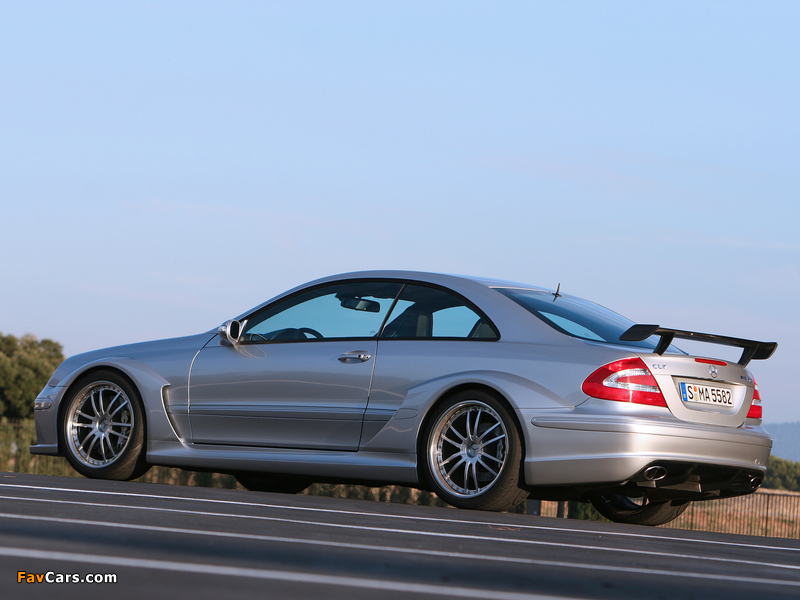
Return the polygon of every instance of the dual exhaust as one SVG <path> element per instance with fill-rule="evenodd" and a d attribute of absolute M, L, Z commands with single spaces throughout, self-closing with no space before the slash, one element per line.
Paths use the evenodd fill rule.
<path fill-rule="evenodd" d="M 708 492 L 718 490 L 731 492 L 735 495 L 747 494 L 759 488 L 763 479 L 763 474 L 750 471 L 733 471 L 729 474 L 730 478 L 726 481 L 719 481 L 713 478 L 704 481 L 704 473 L 696 471 L 692 466 L 667 463 L 667 466 L 656 464 L 646 468 L 633 480 L 646 487 L 659 487 L 654 484 L 648 486 L 645 482 L 655 482 L 663 480 L 669 475 L 670 479 L 668 487 L 677 490 L 697 492 Z"/>
<path fill-rule="evenodd" d="M 649 481 L 657 481 L 662 479 L 666 477 L 667 473 L 667 469 L 665 467 L 658 465 L 653 465 L 655 466 L 648 467 L 643 473 L 644 478 Z"/>

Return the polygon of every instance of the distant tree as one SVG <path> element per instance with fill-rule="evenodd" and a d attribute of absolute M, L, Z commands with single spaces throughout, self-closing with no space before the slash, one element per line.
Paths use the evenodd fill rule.
<path fill-rule="evenodd" d="M 55 369 L 64 358 L 61 344 L 49 339 L 38 340 L 33 336 L 28 334 L 19 339 L 12 335 L 0 335 L 0 416 L 11 418 L 28 418 L 32 416 L 34 399 L 44 387 Z"/>
<path fill-rule="evenodd" d="M 796 492 L 800 490 L 800 463 L 771 456 L 768 458 L 767 473 L 762 486 L 763 488 L 785 490 Z"/>

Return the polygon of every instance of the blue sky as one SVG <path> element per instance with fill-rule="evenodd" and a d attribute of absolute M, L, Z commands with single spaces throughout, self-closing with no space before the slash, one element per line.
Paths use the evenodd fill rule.
<path fill-rule="evenodd" d="M 103 346 L 205 331 L 293 285 L 332 273 L 374 268 L 398 268 L 472 274 L 541 284 L 591 299 L 641 322 L 780 343 L 773 359 L 750 364 L 762 389 L 766 422 L 800 421 L 796 376 L 800 347 L 800 207 L 800 77 L 800 4 L 793 2 L 497 2 L 170 2 L 31 2 L 0 2 L 0 197 L 4 229 L 0 332 L 57 339 L 68 355 Z"/>

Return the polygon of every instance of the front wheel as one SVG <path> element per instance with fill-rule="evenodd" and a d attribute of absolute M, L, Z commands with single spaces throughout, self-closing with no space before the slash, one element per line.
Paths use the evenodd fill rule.
<path fill-rule="evenodd" d="M 149 467 L 145 461 L 144 436 L 145 427 L 141 401 L 137 392 L 125 378 L 112 371 L 98 371 L 80 378 L 65 399 L 65 407 L 59 431 L 60 447 L 65 450 L 66 458 L 75 470 L 89 478 L 120 480 L 134 479 L 145 473 Z"/>
<path fill-rule="evenodd" d="M 529 493 L 519 487 L 522 468 L 522 438 L 515 419 L 503 403 L 485 392 L 477 390 L 468 390 L 454 395 L 439 406 L 430 419 L 424 435 L 424 474 L 433 491 L 445 502 L 459 508 L 499 511 L 507 510 L 521 503 Z"/>
<path fill-rule="evenodd" d="M 676 503 L 671 501 L 652 502 L 645 498 L 636 498 L 615 494 L 598 494 L 591 499 L 592 504 L 603 516 L 614 522 L 652 526 L 656 526 L 672 521 L 682 514 L 689 507 L 689 502 Z"/>

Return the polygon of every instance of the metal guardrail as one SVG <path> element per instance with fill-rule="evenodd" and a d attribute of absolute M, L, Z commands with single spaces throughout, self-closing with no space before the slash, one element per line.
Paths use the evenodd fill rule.
<path fill-rule="evenodd" d="M 800 539 L 800 494 L 789 493 L 772 490 L 759 490 L 752 494 L 731 498 L 691 503 L 688 509 L 677 519 L 663 527 L 682 529 L 721 532 L 748 535 Z"/>
<path fill-rule="evenodd" d="M 679 518 L 663 526 L 667 528 L 800 539 L 800 493 L 783 492 L 772 490 L 759 490 L 750 495 L 727 499 L 693 502 Z M 79 476 L 63 458 L 31 455 L 28 448 L 36 439 L 33 420 L 13 421 L 3 420 L 0 424 L 0 471 L 65 476 Z M 355 486 L 316 484 L 306 492 L 311 494 L 417 504 L 443 504 L 429 493 L 398 486 L 386 486 L 382 488 L 367 488 Z M 200 473 L 164 467 L 155 467 L 138 480 L 145 482 L 225 488 L 237 487 L 233 476 L 214 473 Z M 602 519 L 594 510 L 576 503 L 528 500 L 527 506 L 520 506 L 517 511 L 552 517 L 564 517 L 570 514 L 584 518 Z"/>
<path fill-rule="evenodd" d="M 775 490 L 757 490 L 756 492 L 745 496 L 724 499 L 692 502 L 684 513 L 672 522 L 662 525 L 663 528 L 704 531 L 722 533 L 800 539 L 800 494 Z M 594 511 L 579 503 L 528 500 L 527 513 L 551 517 L 565 517 L 590 518 L 597 520 L 606 520 Z"/>

